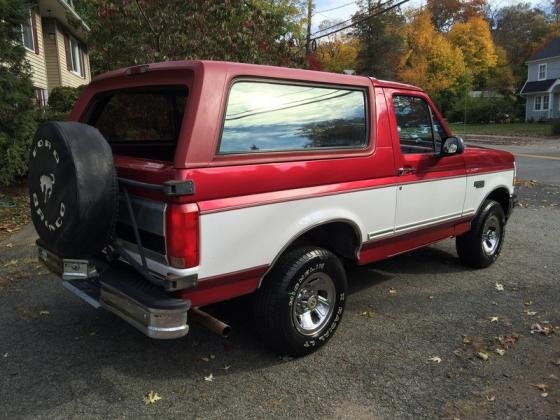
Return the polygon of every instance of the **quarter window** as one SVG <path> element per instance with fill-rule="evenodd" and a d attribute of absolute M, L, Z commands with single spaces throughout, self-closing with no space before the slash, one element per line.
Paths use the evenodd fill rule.
<path fill-rule="evenodd" d="M 233 84 L 230 92 L 219 149 L 220 154 L 269 152 L 280 151 L 329 149 L 336 148 L 361 148 L 367 146 L 367 132 L 366 95 L 365 91 L 334 87 L 322 87 L 248 81 L 241 81 Z"/>
<path fill-rule="evenodd" d="M 405 154 L 420 153 L 435 153 L 435 139 L 439 145 L 445 136 L 445 132 L 441 126 L 437 121 L 432 123 L 433 120 L 430 108 L 426 101 L 419 97 L 394 95 L 393 98 L 393 105 L 397 123 L 397 127 L 401 148 L 401 152 Z"/>

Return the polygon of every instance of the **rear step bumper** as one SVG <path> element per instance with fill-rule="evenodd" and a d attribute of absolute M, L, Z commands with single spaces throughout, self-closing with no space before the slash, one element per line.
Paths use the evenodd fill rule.
<path fill-rule="evenodd" d="M 161 288 L 149 283 L 128 267 L 117 266 L 106 269 L 98 279 L 82 279 L 65 281 L 63 286 L 96 308 L 103 307 L 121 318 L 151 338 L 160 339 L 171 339 L 185 336 L 189 330 L 187 323 L 187 313 L 190 308 L 190 301 L 174 298 L 165 292 Z"/>

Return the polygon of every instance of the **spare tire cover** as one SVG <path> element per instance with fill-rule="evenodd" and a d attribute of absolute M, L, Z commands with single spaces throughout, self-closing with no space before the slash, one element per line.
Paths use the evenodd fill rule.
<path fill-rule="evenodd" d="M 111 148 L 99 131 L 94 127 L 76 122 L 45 122 L 38 128 L 31 146 L 28 179 L 32 221 L 44 246 L 61 257 L 70 258 L 86 258 L 99 252 L 109 243 L 113 235 L 118 211 L 118 183 Z"/>

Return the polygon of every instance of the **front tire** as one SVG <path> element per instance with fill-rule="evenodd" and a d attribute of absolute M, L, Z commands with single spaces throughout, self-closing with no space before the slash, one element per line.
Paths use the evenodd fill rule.
<path fill-rule="evenodd" d="M 505 225 L 506 221 L 504 212 L 500 204 L 493 200 L 486 200 L 480 210 L 471 223 L 471 230 L 465 234 L 456 238 L 456 247 L 460 260 L 464 265 L 475 268 L 486 268 L 496 261 L 501 251 L 505 234 Z"/>
<path fill-rule="evenodd" d="M 276 265 L 264 281 L 256 296 L 255 307 L 255 319 L 257 330 L 266 345 L 279 354 L 286 354 L 297 357 L 311 353 L 326 343 L 334 333 L 340 322 L 344 309 L 347 285 L 345 272 L 339 259 L 328 250 L 312 247 L 306 247 L 293 250 L 282 256 Z"/>

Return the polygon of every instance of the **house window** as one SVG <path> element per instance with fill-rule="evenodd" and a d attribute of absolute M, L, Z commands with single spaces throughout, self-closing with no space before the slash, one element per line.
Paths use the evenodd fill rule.
<path fill-rule="evenodd" d="M 534 101 L 534 110 L 537 111 L 545 111 L 549 109 L 549 98 L 548 94 L 543 96 L 535 96 Z"/>
<path fill-rule="evenodd" d="M 541 100 L 541 96 L 535 96 L 534 101 L 534 110 L 536 111 L 540 111 L 541 109 L 542 104 Z"/>
<path fill-rule="evenodd" d="M 25 23 L 21 25 L 21 38 L 22 44 L 28 49 L 35 52 L 34 36 L 33 31 L 33 25 L 31 11 L 30 9 L 28 18 Z"/>
<path fill-rule="evenodd" d="M 538 71 L 538 80 L 545 80 L 546 78 L 546 76 L 547 64 L 545 63 L 541 64 L 539 64 Z"/>
<path fill-rule="evenodd" d="M 543 95 L 543 100 L 542 109 L 544 110 L 548 110 L 549 108 L 549 97 L 550 96 L 546 95 L 544 97 Z"/>
<path fill-rule="evenodd" d="M 45 107 L 48 103 L 48 92 L 46 89 L 38 88 L 34 88 L 35 94 L 35 98 L 36 106 L 41 107 Z"/>
<path fill-rule="evenodd" d="M 73 37 L 69 37 L 70 70 L 79 75 L 83 77 L 82 56 L 82 52 L 79 45 L 78 41 Z"/>

